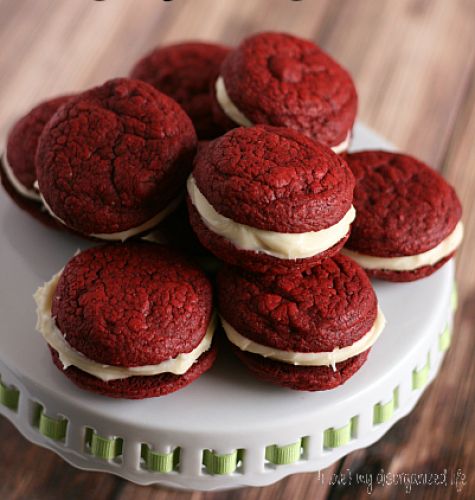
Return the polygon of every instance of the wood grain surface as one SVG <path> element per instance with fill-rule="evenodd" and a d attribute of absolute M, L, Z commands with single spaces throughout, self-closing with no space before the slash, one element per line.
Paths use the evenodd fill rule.
<path fill-rule="evenodd" d="M 13 119 L 41 99 L 60 93 L 83 89 L 114 76 L 126 75 L 136 59 L 153 46 L 182 39 L 201 38 L 234 44 L 250 33 L 262 30 L 284 30 L 315 40 L 350 70 L 355 78 L 360 98 L 359 118 L 402 148 L 439 168 L 456 187 L 465 208 L 466 238 L 457 260 L 460 303 L 455 330 L 455 338 L 440 374 L 410 416 L 395 425 L 385 437 L 368 449 L 353 453 L 325 471 L 292 476 L 268 487 L 218 493 L 178 492 L 156 487 L 140 487 L 106 474 L 81 472 L 70 467 L 52 453 L 27 443 L 4 418 L 0 420 L 0 499 L 180 499 L 201 500 L 363 498 L 369 496 L 367 486 L 345 485 L 351 472 L 372 474 L 374 482 L 379 471 L 395 473 L 441 472 L 445 469 L 458 480 L 446 487 L 413 486 L 409 496 L 422 499 L 475 498 L 475 288 L 474 284 L 475 204 L 475 0 L 277 0 L 109 0 L 98 2 L 91 0 L 0 0 L 0 137 L 4 136 Z M 371 498 L 406 498 L 405 485 L 373 485 Z"/>

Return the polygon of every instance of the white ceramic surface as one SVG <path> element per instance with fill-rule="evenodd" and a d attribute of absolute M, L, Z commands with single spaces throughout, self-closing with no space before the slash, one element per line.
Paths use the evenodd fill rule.
<path fill-rule="evenodd" d="M 79 390 L 52 365 L 46 345 L 35 329 L 35 308 L 32 296 L 34 290 L 67 262 L 77 249 L 91 245 L 77 238 L 46 229 L 22 212 L 1 192 L 0 199 L 0 318 L 0 374 L 5 385 L 15 385 L 20 391 L 20 403 L 17 413 L 0 405 L 0 410 L 30 440 L 53 450 L 75 466 L 85 469 L 108 471 L 141 484 L 159 483 L 171 486 L 205 490 L 245 485 L 266 485 L 292 473 L 322 469 L 352 450 L 369 445 L 381 437 L 392 424 L 411 410 L 424 390 L 412 388 L 413 370 L 423 368 L 430 352 L 429 381 L 434 377 L 444 355 L 438 348 L 438 339 L 447 323 L 451 323 L 450 295 L 453 281 L 453 263 L 447 265 L 430 277 L 413 283 L 400 284 L 375 282 L 378 299 L 389 323 L 362 369 L 344 385 L 333 390 L 319 393 L 295 392 L 257 381 L 228 353 L 224 341 L 214 368 L 189 387 L 168 396 L 140 401 L 112 400 Z M 122 462 L 100 460 L 87 454 L 84 443 L 85 426 L 92 427 L 102 436 L 120 436 L 125 440 Z M 181 446 L 180 470 L 168 474 L 152 473 L 140 467 L 140 443 L 147 443 L 162 453 Z M 32 424 L 35 401 L 42 403 L 48 416 L 64 415 L 70 421 L 64 444 L 45 438 Z M 239 448 L 246 450 L 242 463 L 232 475 L 210 475 L 202 464 L 203 449 L 211 449 L 222 455 Z M 305 435 L 306 443 L 301 459 L 291 465 L 274 465 L 265 460 L 265 446 L 290 444 Z M 324 429 L 344 427 L 355 415 L 358 419 L 357 431 L 348 443 L 332 449 L 323 447 Z M 373 408 L 376 403 L 390 401 L 395 386 L 399 386 L 399 407 L 389 421 L 373 425 Z M 353 149 L 374 148 L 391 148 L 390 144 L 360 124 L 356 129 Z"/>

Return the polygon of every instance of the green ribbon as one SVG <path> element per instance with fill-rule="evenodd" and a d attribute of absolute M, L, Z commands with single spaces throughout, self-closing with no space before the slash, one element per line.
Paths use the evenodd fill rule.
<path fill-rule="evenodd" d="M 454 313 L 455 313 L 458 307 L 458 294 L 457 285 L 455 281 L 454 281 L 451 294 L 450 301 L 453 314 Z"/>
<path fill-rule="evenodd" d="M 333 449 L 347 444 L 356 433 L 358 420 L 356 416 L 355 416 L 344 426 L 340 428 L 329 428 L 324 431 L 324 448 Z"/>
<path fill-rule="evenodd" d="M 373 413 L 373 425 L 377 425 L 386 422 L 392 418 L 394 411 L 398 409 L 399 403 L 399 387 L 396 387 L 393 392 L 393 396 L 391 400 L 384 404 L 378 403 L 374 406 Z"/>
<path fill-rule="evenodd" d="M 13 411 L 17 411 L 18 407 L 20 392 L 19 390 L 12 386 L 6 386 L 0 379 L 0 404 L 8 408 Z"/>
<path fill-rule="evenodd" d="M 229 454 L 216 454 L 213 450 L 205 449 L 203 452 L 203 464 L 206 468 L 209 474 L 224 475 L 233 473 L 237 468 L 239 463 L 243 457 L 243 450 L 240 449 L 236 450 Z"/>
<path fill-rule="evenodd" d="M 451 342 L 451 338 L 452 334 L 451 330 L 448 325 L 447 325 L 442 333 L 439 337 L 438 347 L 440 352 L 446 352 L 450 346 Z"/>
<path fill-rule="evenodd" d="M 176 469 L 179 463 L 181 449 L 179 447 L 168 453 L 161 453 L 153 451 L 147 444 L 142 444 L 141 456 L 144 461 L 144 466 L 148 471 L 163 473 L 169 473 Z"/>
<path fill-rule="evenodd" d="M 44 407 L 40 404 L 36 402 L 34 413 L 33 424 L 43 436 L 58 442 L 64 442 L 66 435 L 68 423 L 67 419 L 63 417 L 54 418 L 46 415 L 44 412 Z"/>
<path fill-rule="evenodd" d="M 420 370 L 414 369 L 412 375 L 412 389 L 414 390 L 421 389 L 427 382 L 429 376 L 430 366 L 430 352 L 427 357 L 426 364 Z"/>
<path fill-rule="evenodd" d="M 88 445 L 90 454 L 97 458 L 109 461 L 113 460 L 122 455 L 123 443 L 123 439 L 119 437 L 107 438 L 100 436 L 92 429 L 88 428 L 86 431 L 86 444 Z"/>
<path fill-rule="evenodd" d="M 297 442 L 282 446 L 274 445 L 267 446 L 265 452 L 265 458 L 270 462 L 276 465 L 284 465 L 291 464 L 297 462 L 301 458 L 302 452 L 302 439 L 299 439 Z"/>

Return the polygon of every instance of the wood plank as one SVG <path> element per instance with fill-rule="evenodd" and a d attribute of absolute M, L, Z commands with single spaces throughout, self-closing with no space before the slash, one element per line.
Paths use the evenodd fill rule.
<path fill-rule="evenodd" d="M 461 0 L 378 2 L 364 0 L 353 2 L 340 2 L 340 8 L 333 27 L 321 43 L 350 69 L 356 80 L 360 102 L 359 117 L 396 144 L 433 165 L 438 167 L 446 149 L 456 115 L 462 104 L 463 95 L 475 53 L 475 3 Z"/>

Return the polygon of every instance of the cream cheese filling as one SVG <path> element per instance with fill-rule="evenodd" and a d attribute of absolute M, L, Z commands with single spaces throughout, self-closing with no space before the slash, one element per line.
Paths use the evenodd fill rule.
<path fill-rule="evenodd" d="M 245 351 L 288 364 L 302 366 L 332 366 L 335 371 L 336 364 L 353 357 L 369 349 L 374 344 L 385 327 L 386 321 L 382 312 L 378 306 L 377 317 L 371 329 L 362 337 L 350 346 L 339 348 L 338 347 L 331 351 L 327 352 L 307 353 L 286 351 L 263 345 L 255 342 L 237 332 L 234 328 L 221 317 L 222 324 L 229 341 L 243 351 Z"/>
<path fill-rule="evenodd" d="M 254 125 L 237 107 L 232 101 L 228 94 L 225 86 L 223 77 L 219 76 L 215 83 L 216 100 L 223 111 L 231 120 L 239 125 L 246 127 L 249 127 Z M 351 131 L 348 131 L 346 138 L 339 144 L 330 148 L 337 154 L 340 154 L 348 149 L 351 139 Z"/>
<path fill-rule="evenodd" d="M 464 231 L 463 224 L 460 220 L 452 232 L 443 241 L 433 248 L 425 252 L 411 256 L 389 257 L 379 257 L 359 253 L 343 247 L 341 252 L 356 261 L 363 269 L 374 270 L 403 271 L 411 271 L 426 266 L 432 266 L 456 250 L 462 241 Z"/>
<path fill-rule="evenodd" d="M 154 228 L 157 225 L 178 207 L 182 199 L 182 194 L 172 201 L 161 211 L 147 221 L 136 227 L 119 232 L 111 233 L 92 233 L 87 236 L 103 240 L 112 241 L 124 241 L 131 237 Z M 48 213 L 62 224 L 67 226 L 64 220 L 57 216 L 41 194 L 40 193 L 41 200 Z"/>
<path fill-rule="evenodd" d="M 224 80 L 221 75 L 216 79 L 215 85 L 216 99 L 219 105 L 223 111 L 231 120 L 239 125 L 246 127 L 254 126 L 253 124 L 236 106 L 231 100 L 229 96 L 225 87 Z"/>
<path fill-rule="evenodd" d="M 154 365 L 148 365 L 133 367 L 121 367 L 103 364 L 93 361 L 70 346 L 66 339 L 59 330 L 51 313 L 52 301 L 63 269 L 53 276 L 51 280 L 38 289 L 34 295 L 37 306 L 37 321 L 36 328 L 50 346 L 57 351 L 64 370 L 71 365 L 106 382 L 112 380 L 123 379 L 135 376 L 151 376 L 163 373 L 170 373 L 181 375 L 188 371 L 201 355 L 210 348 L 216 324 L 216 316 L 213 317 L 201 342 L 190 352 L 180 354 L 176 357 Z"/>
<path fill-rule="evenodd" d="M 204 223 L 210 230 L 226 239 L 239 249 L 260 252 L 278 258 L 287 260 L 312 257 L 332 247 L 348 233 L 351 224 L 355 217 L 355 210 L 353 205 L 338 223 L 334 225 L 319 231 L 299 233 L 284 233 L 260 229 L 236 222 L 218 213 L 200 191 L 193 176 L 190 175 L 187 182 L 187 189 L 192 203 L 201 217 Z"/>
<path fill-rule="evenodd" d="M 37 202 L 41 202 L 41 198 L 39 192 L 33 189 L 29 189 L 24 186 L 18 179 L 15 175 L 8 160 L 6 151 L 2 156 L 4 171 L 6 176 L 13 187 L 19 194 L 26 198 L 33 200 Z"/>

